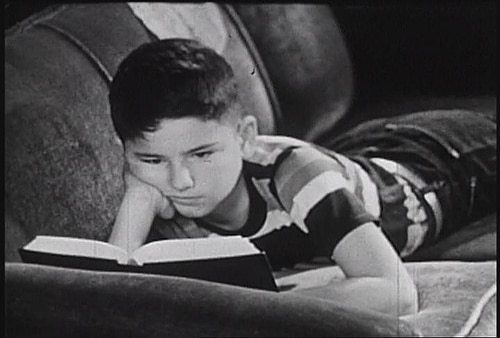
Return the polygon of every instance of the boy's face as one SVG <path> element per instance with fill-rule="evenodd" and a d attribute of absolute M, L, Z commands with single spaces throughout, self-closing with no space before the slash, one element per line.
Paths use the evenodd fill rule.
<path fill-rule="evenodd" d="M 203 121 L 193 117 L 172 119 L 164 119 L 155 132 L 143 132 L 144 137 L 125 141 L 125 159 L 128 163 L 131 171 L 137 177 L 159 189 L 171 202 L 177 211 L 185 217 L 194 218 L 203 217 L 210 214 L 224 198 L 228 196 L 235 186 L 240 176 L 242 168 L 242 161 L 244 156 L 242 135 L 239 123 L 229 119 Z"/>

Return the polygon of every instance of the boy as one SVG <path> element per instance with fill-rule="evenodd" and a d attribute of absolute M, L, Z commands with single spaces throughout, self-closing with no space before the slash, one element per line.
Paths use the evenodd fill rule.
<path fill-rule="evenodd" d="M 244 107 L 239 105 L 236 85 L 231 68 L 221 56 L 195 41 L 180 39 L 168 39 L 141 45 L 122 61 L 112 83 L 109 97 L 113 122 L 118 135 L 123 142 L 125 159 L 124 178 L 126 189 L 109 241 L 131 252 L 148 240 L 238 234 L 249 237 L 257 247 L 266 252 L 273 267 L 277 269 L 319 256 L 331 258 L 345 273 L 347 279 L 319 288 L 303 290 L 303 294 L 344 302 L 355 306 L 398 315 L 416 312 L 418 303 L 416 289 L 399 256 L 406 256 L 457 226 L 453 216 L 470 207 L 469 216 L 479 216 L 496 207 L 496 193 L 488 197 L 483 187 L 496 181 L 496 140 L 496 124 L 473 113 L 457 112 L 450 118 L 442 113 L 417 114 L 382 122 L 378 120 L 364 124 L 338 140 L 336 146 L 345 156 L 292 138 L 275 136 L 258 136 L 256 118 L 244 114 Z M 448 159 L 449 143 L 443 135 L 457 134 L 467 140 L 461 150 L 481 156 Z M 457 122 L 466 118 L 482 131 L 479 135 L 459 135 L 467 131 Z M 435 131 L 438 119 L 445 127 L 449 122 L 453 133 Z M 477 205 L 486 206 L 488 198 L 495 201 L 482 210 Z M 463 201 L 471 193 L 475 200 Z"/>

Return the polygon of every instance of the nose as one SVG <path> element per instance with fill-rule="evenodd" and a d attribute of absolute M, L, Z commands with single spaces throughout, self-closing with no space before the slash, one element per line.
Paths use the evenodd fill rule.
<path fill-rule="evenodd" d="M 181 164 L 172 164 L 170 172 L 170 185 L 178 191 L 183 191 L 193 187 L 194 185 L 194 181 L 192 177 L 188 168 Z"/>

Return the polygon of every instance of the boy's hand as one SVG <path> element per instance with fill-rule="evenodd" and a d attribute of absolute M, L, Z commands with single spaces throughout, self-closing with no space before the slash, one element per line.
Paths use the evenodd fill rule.
<path fill-rule="evenodd" d="M 162 194 L 160 190 L 137 177 L 130 171 L 127 163 L 124 168 L 123 175 L 126 190 L 117 214 L 110 237 L 108 241 L 112 244 L 119 246 L 131 254 L 144 243 L 149 232 L 155 216 L 158 216 L 167 219 L 172 218 L 175 213 L 175 209 L 167 198 Z"/>
<path fill-rule="evenodd" d="M 125 186 L 125 193 L 131 197 L 132 199 L 147 200 L 151 201 L 153 209 L 154 215 L 165 219 L 169 219 L 173 217 L 175 213 L 175 209 L 167 197 L 162 194 L 160 190 L 137 177 L 130 171 L 129 166 L 125 163 L 123 174 L 123 178 Z"/>

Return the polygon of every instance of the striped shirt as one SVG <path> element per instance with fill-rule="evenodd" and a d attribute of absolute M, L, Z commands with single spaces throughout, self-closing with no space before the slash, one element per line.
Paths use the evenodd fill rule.
<path fill-rule="evenodd" d="M 319 256 L 331 257 L 335 247 L 345 235 L 357 227 L 368 222 L 377 222 L 381 213 L 376 186 L 364 170 L 356 163 L 341 155 L 293 138 L 281 136 L 258 136 L 256 150 L 252 157 L 244 162 L 243 173 L 249 190 L 250 200 L 250 210 L 248 222 L 237 233 L 248 238 L 260 249 L 266 253 L 273 268 L 290 267 L 299 262 L 306 261 Z M 156 220 L 153 229 L 163 238 L 178 238 L 216 236 L 234 234 L 191 219 L 177 217 L 171 220 Z"/>

